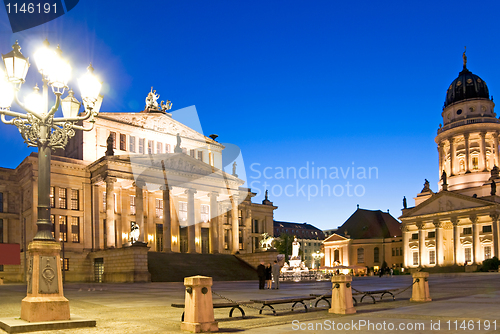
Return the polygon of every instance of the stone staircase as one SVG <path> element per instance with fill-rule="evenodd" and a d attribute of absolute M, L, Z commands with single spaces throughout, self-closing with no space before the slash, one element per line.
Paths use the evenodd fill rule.
<path fill-rule="evenodd" d="M 148 269 L 151 275 L 151 282 L 183 282 L 184 277 L 191 276 L 200 275 L 212 277 L 214 281 L 258 280 L 256 270 L 245 262 L 232 255 L 218 254 L 199 254 L 177 253 L 148 252 Z"/>

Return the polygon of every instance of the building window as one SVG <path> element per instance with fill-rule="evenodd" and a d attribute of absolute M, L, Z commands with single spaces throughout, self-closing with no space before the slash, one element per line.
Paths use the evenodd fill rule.
<path fill-rule="evenodd" d="M 238 210 L 238 221 L 240 226 L 244 224 L 241 223 L 243 222 L 242 215 L 243 210 Z"/>
<path fill-rule="evenodd" d="M 484 225 L 486 226 L 482 226 L 482 232 L 484 233 L 488 233 L 492 232 L 492 226 L 490 225 Z"/>
<path fill-rule="evenodd" d="M 103 192 L 103 211 L 106 211 L 107 201 L 106 192 Z"/>
<path fill-rule="evenodd" d="M 214 165 L 213 153 L 209 152 L 209 163 L 211 166 L 215 166 Z"/>
<path fill-rule="evenodd" d="M 357 251 L 357 263 L 364 263 L 364 249 L 362 248 L 358 248 Z"/>
<path fill-rule="evenodd" d="M 428 232 L 428 238 L 435 238 L 435 231 L 431 232 Z"/>
<path fill-rule="evenodd" d="M 163 218 L 163 200 L 161 199 L 155 199 L 156 217 L 157 218 Z"/>
<path fill-rule="evenodd" d="M 229 238 L 230 234 L 228 229 L 225 229 L 224 232 L 224 249 L 227 250 L 229 249 Z"/>
<path fill-rule="evenodd" d="M 4 270 L 4 265 L 0 265 L 0 272 L 3 272 Z"/>
<path fill-rule="evenodd" d="M 413 252 L 413 265 L 418 265 L 419 263 L 418 264 L 419 260 L 419 257 L 418 252 Z"/>
<path fill-rule="evenodd" d="M 198 151 L 198 160 L 203 161 L 203 151 Z"/>
<path fill-rule="evenodd" d="M 79 190 L 77 189 L 71 189 L 71 209 L 74 210 L 79 210 Z"/>
<path fill-rule="evenodd" d="M 56 222 L 55 219 L 55 215 L 50 215 L 51 225 L 52 225 L 52 229 L 51 234 L 52 232 L 52 237 L 56 238 L 55 237 L 55 226 Z"/>
<path fill-rule="evenodd" d="M 138 153 L 143 154 L 144 154 L 144 145 L 145 139 L 143 138 L 139 138 L 139 148 Z"/>
<path fill-rule="evenodd" d="M 59 208 L 62 209 L 67 209 L 67 189 L 65 188 L 59 188 Z"/>
<path fill-rule="evenodd" d="M 0 219 L 0 243 L 4 243 L 3 238 L 3 219 Z"/>
<path fill-rule="evenodd" d="M 476 170 L 478 169 L 478 157 L 476 156 L 477 157 L 472 157 L 472 161 L 473 169 Z"/>
<path fill-rule="evenodd" d="M 157 142 L 157 154 L 162 154 L 163 152 L 163 144 L 161 142 Z"/>
<path fill-rule="evenodd" d="M 379 249 L 380 248 L 376 247 L 374 249 L 374 262 L 376 263 L 380 262 L 379 259 Z"/>
<path fill-rule="evenodd" d="M 62 267 L 63 271 L 69 271 L 69 258 L 64 258 L 63 261 Z"/>
<path fill-rule="evenodd" d="M 464 235 L 468 235 L 472 234 L 472 228 L 470 227 L 466 228 L 463 228 L 463 233 Z"/>
<path fill-rule="evenodd" d="M 252 233 L 259 233 L 258 222 L 258 220 L 256 219 L 252 222 L 254 222 L 252 228 Z"/>
<path fill-rule="evenodd" d="M 136 213 L 135 197 L 134 195 L 130 195 L 130 213 L 131 215 L 135 215 Z"/>
<path fill-rule="evenodd" d="M 460 170 L 462 172 L 466 171 L 465 170 L 465 162 L 462 158 L 459 162 Z"/>
<path fill-rule="evenodd" d="M 148 140 L 148 154 L 154 154 L 154 141 L 152 140 Z"/>
<path fill-rule="evenodd" d="M 135 153 L 136 151 L 136 141 L 135 136 L 130 136 L 129 139 L 129 148 L 130 152 Z"/>
<path fill-rule="evenodd" d="M 491 257 L 491 246 L 485 246 L 484 249 L 484 258 L 486 259 L 490 259 Z"/>
<path fill-rule="evenodd" d="M 170 145 L 169 144 L 165 144 L 165 153 L 170 153 Z"/>
<path fill-rule="evenodd" d="M 126 134 L 120 134 L 120 150 L 125 151 L 126 151 Z"/>
<path fill-rule="evenodd" d="M 160 252 L 163 251 L 163 224 L 156 224 L 156 251 Z"/>
<path fill-rule="evenodd" d="M 116 132 L 110 132 L 110 136 L 112 137 L 113 141 L 113 149 L 116 149 Z"/>
<path fill-rule="evenodd" d="M 179 202 L 179 220 L 183 221 L 187 221 L 187 202 Z"/>
<path fill-rule="evenodd" d="M 115 193 L 113 193 L 113 199 L 114 213 L 117 213 L 118 211 L 117 205 L 118 203 L 117 198 L 117 194 Z"/>
<path fill-rule="evenodd" d="M 208 222 L 210 217 L 209 218 L 210 212 L 210 206 L 205 204 L 202 204 L 200 208 L 201 212 L 201 221 L 204 222 Z"/>
<path fill-rule="evenodd" d="M 55 187 L 50 187 L 50 206 L 51 208 L 55 208 Z"/>
<path fill-rule="evenodd" d="M 80 226 L 79 217 L 72 217 L 71 226 L 71 232 L 72 242 L 75 243 L 79 243 L 80 241 Z"/>
<path fill-rule="evenodd" d="M 67 239 L 67 216 L 59 216 L 59 217 L 60 237 L 61 241 L 65 242 L 69 241 Z"/>
<path fill-rule="evenodd" d="M 196 153 L 194 149 L 191 149 L 190 152 L 190 156 L 194 158 L 195 158 L 195 153 Z"/>
<path fill-rule="evenodd" d="M 4 193 L 0 192 L 0 212 L 4 212 L 3 209 L 3 194 Z"/>
<path fill-rule="evenodd" d="M 243 236 L 243 231 L 241 230 L 239 230 L 239 249 L 242 250 L 244 249 Z"/>
<path fill-rule="evenodd" d="M 435 264 L 435 252 L 434 250 L 430 250 L 429 253 L 429 263 L 431 264 Z"/>
<path fill-rule="evenodd" d="M 470 248 L 466 248 L 464 249 L 465 253 L 465 262 L 467 263 L 471 262 L 472 258 L 472 249 Z"/>
<path fill-rule="evenodd" d="M 418 233 L 413 233 L 412 236 L 412 240 L 418 240 Z"/>

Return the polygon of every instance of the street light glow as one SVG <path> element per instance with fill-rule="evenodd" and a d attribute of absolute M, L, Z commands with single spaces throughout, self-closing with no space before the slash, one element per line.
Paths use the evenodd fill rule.
<path fill-rule="evenodd" d="M 87 108 L 94 108 L 95 104 L 99 97 L 99 95 L 102 85 L 98 79 L 93 72 L 94 70 L 91 63 L 87 69 L 87 73 L 84 74 L 78 81 L 84 106 Z"/>
<path fill-rule="evenodd" d="M 14 91 L 12 86 L 8 81 L 6 75 L 4 71 L 0 69 L 0 109 L 9 109 L 11 105 L 14 98 Z"/>

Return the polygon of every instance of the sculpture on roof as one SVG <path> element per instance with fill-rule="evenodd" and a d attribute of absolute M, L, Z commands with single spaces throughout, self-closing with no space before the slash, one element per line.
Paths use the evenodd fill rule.
<path fill-rule="evenodd" d="M 407 209 L 407 201 L 405 195 L 403 198 L 403 208 L 406 209 Z"/>
<path fill-rule="evenodd" d="M 175 147 L 174 148 L 174 153 L 182 153 L 182 149 L 180 145 L 181 145 L 181 138 L 179 133 L 177 133 L 177 143 Z"/>
<path fill-rule="evenodd" d="M 160 106 L 162 111 L 170 110 L 172 106 L 172 102 L 169 100 L 168 99 L 166 104 L 165 105 L 163 100 L 162 99 Z"/>
<path fill-rule="evenodd" d="M 151 90 L 146 98 L 146 109 L 151 109 L 158 110 L 158 105 L 157 101 L 160 96 L 159 94 L 156 94 L 156 90 L 153 91 L 153 87 L 151 87 Z"/>
<path fill-rule="evenodd" d="M 107 139 L 107 149 L 105 153 L 106 156 L 114 156 L 114 152 L 113 148 L 114 144 L 114 139 L 111 133 L 110 134 Z"/>
<path fill-rule="evenodd" d="M 235 160 L 232 167 L 232 174 L 233 176 L 238 177 L 238 173 L 237 175 L 236 170 L 237 164 Z M 266 191 L 266 196 L 267 194 L 267 189 Z"/>
<path fill-rule="evenodd" d="M 421 193 L 428 192 L 432 192 L 430 188 L 430 184 L 428 180 L 426 179 L 425 178 L 424 187 L 421 192 Z"/>
<path fill-rule="evenodd" d="M 494 180 L 492 180 L 491 187 L 491 196 L 495 196 L 496 194 L 496 184 Z"/>

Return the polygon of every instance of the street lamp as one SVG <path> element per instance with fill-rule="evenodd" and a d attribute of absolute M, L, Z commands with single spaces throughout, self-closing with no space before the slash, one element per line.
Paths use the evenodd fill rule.
<path fill-rule="evenodd" d="M 71 75 L 71 67 L 67 61 L 63 59 L 61 48 L 51 49 L 47 39 L 43 47 L 35 53 L 35 61 L 42 78 L 43 86 L 41 95 L 38 86 L 21 102 L 19 98 L 19 91 L 24 82 L 30 65 L 29 58 L 24 57 L 17 41 L 12 47 L 12 51 L 2 56 L 5 72 L 0 69 L 0 118 L 3 123 L 16 125 L 27 146 L 38 147 L 38 185 L 37 232 L 29 246 L 28 273 L 27 277 L 28 293 L 22 303 L 21 318 L 27 321 L 69 320 L 69 302 L 63 297 L 60 264 L 60 246 L 52 235 L 53 225 L 50 219 L 50 173 L 51 151 L 59 148 L 64 149 L 69 139 L 75 135 L 75 130 L 92 131 L 94 124 L 94 118 L 98 115 L 102 99 L 99 95 L 101 84 L 94 74 L 92 66 L 88 66 L 88 72 L 78 81 L 85 110 L 79 115 L 80 104 L 70 89 L 67 98 L 61 99 Z M 49 85 L 55 97 L 55 104 L 49 108 Z M 25 113 L 12 111 L 11 107 L 13 100 Z M 91 126 L 87 128 L 76 124 L 85 120 L 91 121 Z M 62 105 L 63 117 L 54 116 Z"/>
<path fill-rule="evenodd" d="M 316 261 L 320 261 L 323 258 L 324 254 L 319 252 L 320 251 L 316 251 L 316 252 L 312 254 L 313 260 L 314 258 L 313 263 L 313 268 L 314 270 L 314 266 Z"/>

